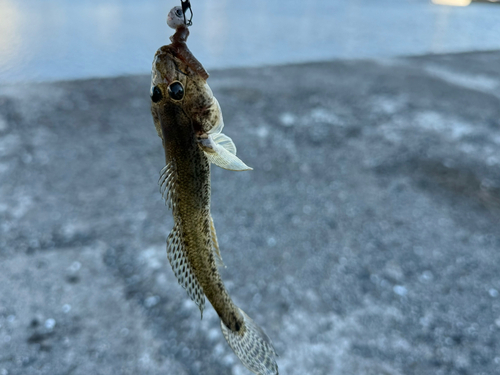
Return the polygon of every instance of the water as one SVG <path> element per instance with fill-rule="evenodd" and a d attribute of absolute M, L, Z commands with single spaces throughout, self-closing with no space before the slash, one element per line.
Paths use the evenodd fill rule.
<path fill-rule="evenodd" d="M 425 0 L 317 0 L 299 1 L 261 0 L 246 1 L 226 0 L 192 0 L 194 15 L 189 47 L 208 69 L 326 60 L 340 58 L 381 58 L 403 55 L 496 49 L 500 49 L 500 5 L 476 4 L 464 8 L 433 5 Z M 166 13 L 180 1 L 84 0 L 79 1 L 51 0 L 0 0 L 0 83 L 27 81 L 44 81 L 79 78 L 111 76 L 149 72 L 153 55 L 158 47 L 169 42 L 167 37 L 173 33 L 165 23 Z"/>

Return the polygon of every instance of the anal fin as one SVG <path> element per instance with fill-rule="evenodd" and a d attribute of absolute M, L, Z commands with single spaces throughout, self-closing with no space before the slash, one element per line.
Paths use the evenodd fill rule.
<path fill-rule="evenodd" d="M 205 297 L 203 289 L 199 283 L 188 259 L 181 232 L 180 226 L 177 222 L 167 238 L 167 257 L 171 265 L 173 271 L 180 285 L 184 288 L 191 299 L 193 300 L 200 310 L 202 317 L 205 303 Z"/>
<path fill-rule="evenodd" d="M 211 218 L 210 216 L 211 237 L 212 241 L 212 245 L 215 256 L 215 258 L 217 266 L 221 267 L 225 267 L 224 263 L 223 262 L 219 247 L 215 229 L 212 216 Z"/>

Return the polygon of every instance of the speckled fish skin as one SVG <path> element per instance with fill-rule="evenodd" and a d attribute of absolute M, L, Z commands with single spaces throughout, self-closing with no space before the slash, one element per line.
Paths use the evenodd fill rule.
<path fill-rule="evenodd" d="M 210 204 L 210 165 L 197 139 L 197 133 L 204 130 L 208 131 L 216 118 L 217 114 L 211 114 L 205 109 L 205 119 L 210 117 L 212 121 L 204 121 L 201 125 L 199 119 L 193 120 L 192 112 L 199 113 L 212 104 L 212 95 L 203 79 L 196 76 L 190 78 L 181 71 L 187 71 L 180 61 L 171 56 L 165 48 L 158 50 L 155 60 L 156 70 L 162 78 L 153 79 L 153 84 L 164 93 L 161 102 L 152 104 L 152 112 L 157 130 L 163 142 L 167 164 L 174 162 L 176 171 L 175 194 L 173 208 L 174 222 L 181 227 L 187 259 L 204 293 L 210 301 L 222 320 L 230 329 L 238 331 L 242 324 L 243 318 L 229 296 L 222 282 L 212 248 Z M 184 102 L 176 102 L 170 99 L 167 93 L 169 84 L 175 80 L 185 84 Z M 198 120 L 198 124 L 192 123 Z"/>
<path fill-rule="evenodd" d="M 203 314 L 205 294 L 221 319 L 221 327 L 226 340 L 245 366 L 256 374 L 269 375 L 279 374 L 275 359 L 276 354 L 269 337 L 246 314 L 233 303 L 222 281 L 218 268 L 220 254 L 218 248 L 217 239 L 210 212 L 210 161 L 224 168 L 234 170 L 246 170 L 251 169 L 235 157 L 236 149 L 230 138 L 220 134 L 232 147 L 226 147 L 230 152 L 224 151 L 230 158 L 229 164 L 220 163 L 217 159 L 211 159 L 212 151 L 211 146 L 205 148 L 201 141 L 211 137 L 210 133 L 216 127 L 222 129 L 222 115 L 218 104 L 205 80 L 175 56 L 169 46 L 163 46 L 157 52 L 153 63 L 151 88 L 152 102 L 151 109 L 156 129 L 162 141 L 165 152 L 166 166 L 161 172 L 160 185 L 174 218 L 174 227 L 167 240 L 167 254 L 175 275 L 190 297 L 198 306 Z M 182 99 L 172 98 L 168 89 L 175 86 L 183 86 L 184 94 Z M 232 164 L 231 158 L 237 159 L 241 164 Z M 215 144 L 214 150 L 222 148 Z"/>

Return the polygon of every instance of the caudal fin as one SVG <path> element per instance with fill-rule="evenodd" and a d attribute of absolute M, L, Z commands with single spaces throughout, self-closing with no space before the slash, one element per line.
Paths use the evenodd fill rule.
<path fill-rule="evenodd" d="M 239 332 L 232 332 L 221 320 L 221 326 L 222 332 L 227 342 L 243 364 L 250 370 L 256 374 L 261 375 L 279 375 L 277 365 L 275 359 L 277 355 L 269 337 L 265 333 L 246 313 L 239 309 L 244 318 L 245 327 L 243 335 Z"/>

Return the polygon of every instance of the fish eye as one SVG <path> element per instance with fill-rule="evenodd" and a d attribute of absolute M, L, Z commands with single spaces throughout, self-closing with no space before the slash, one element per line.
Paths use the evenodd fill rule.
<path fill-rule="evenodd" d="M 183 16 L 182 11 L 181 9 L 176 9 L 175 13 L 177 17 L 181 17 Z"/>
<path fill-rule="evenodd" d="M 183 99 L 184 95 L 184 89 L 182 85 L 179 81 L 175 81 L 168 86 L 168 93 L 170 97 L 171 98 L 178 101 Z"/>
<path fill-rule="evenodd" d="M 151 100 L 155 103 L 159 102 L 163 97 L 162 93 L 159 87 L 158 86 L 154 86 L 152 89 L 151 94 Z"/>

